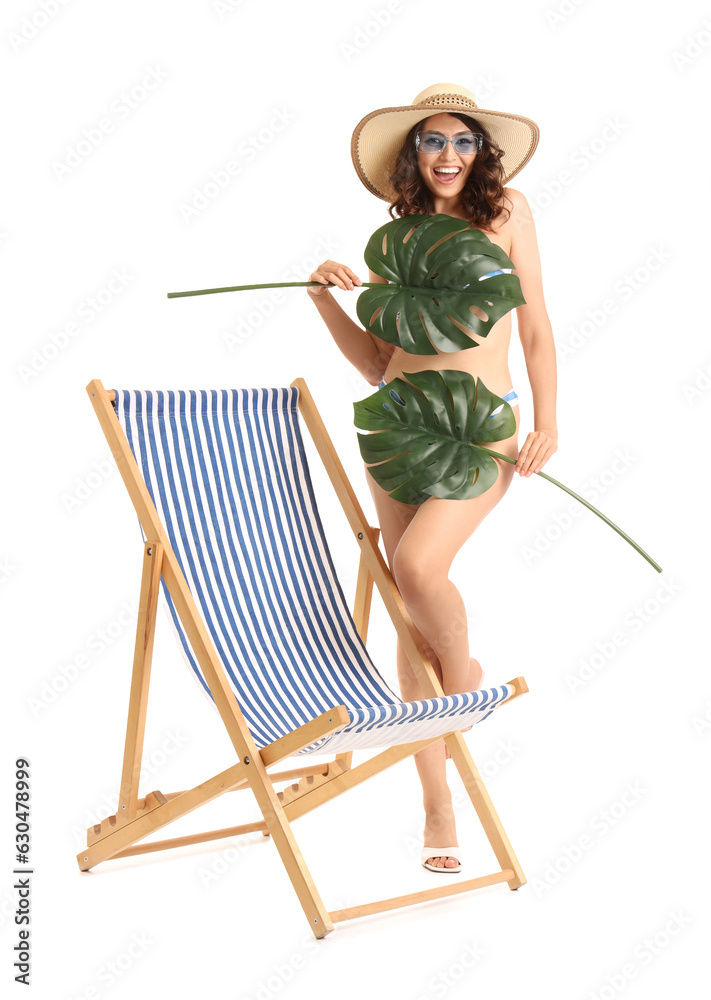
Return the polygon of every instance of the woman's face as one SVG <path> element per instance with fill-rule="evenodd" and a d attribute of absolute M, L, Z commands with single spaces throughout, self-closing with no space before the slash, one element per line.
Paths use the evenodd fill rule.
<path fill-rule="evenodd" d="M 418 167 L 423 180 L 433 195 L 439 198 L 456 198 L 461 192 L 474 165 L 476 154 L 461 155 L 454 151 L 453 143 L 447 143 L 440 153 L 428 153 L 418 149 L 417 156 Z M 462 132 L 470 132 L 469 128 L 459 119 L 447 113 L 441 113 L 428 118 L 421 127 L 420 131 L 437 131 L 449 139 Z"/>

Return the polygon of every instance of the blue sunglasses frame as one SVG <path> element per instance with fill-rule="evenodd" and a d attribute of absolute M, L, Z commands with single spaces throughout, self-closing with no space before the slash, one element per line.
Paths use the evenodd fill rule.
<path fill-rule="evenodd" d="M 444 151 L 447 143 L 452 143 L 454 150 L 460 155 L 473 155 L 477 152 L 481 151 L 483 140 L 482 134 L 473 132 L 466 130 L 456 134 L 452 137 L 448 138 L 435 130 L 424 130 L 416 134 L 415 141 L 416 150 L 420 151 L 420 135 L 433 134 L 444 140 L 444 144 L 441 150 L 432 151 L 422 150 L 422 152 L 428 152 L 439 153 Z M 469 153 L 463 153 L 455 149 L 454 144 L 455 140 L 465 135 L 471 135 L 477 140 L 477 149 Z"/>

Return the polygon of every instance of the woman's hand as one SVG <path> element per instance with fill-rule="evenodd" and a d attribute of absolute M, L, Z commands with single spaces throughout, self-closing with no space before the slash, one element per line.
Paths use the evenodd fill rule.
<path fill-rule="evenodd" d="M 542 429 L 529 433 L 520 450 L 514 470 L 522 476 L 530 477 L 530 475 L 541 470 L 550 457 L 557 451 L 557 431 Z"/>
<path fill-rule="evenodd" d="M 321 282 L 325 285 L 331 283 L 345 290 L 352 290 L 356 286 L 362 285 L 362 281 L 349 267 L 331 260 L 328 260 L 318 266 L 308 280 Z M 308 287 L 306 292 L 313 297 L 318 297 L 328 291 L 327 287 L 320 288 Z"/>

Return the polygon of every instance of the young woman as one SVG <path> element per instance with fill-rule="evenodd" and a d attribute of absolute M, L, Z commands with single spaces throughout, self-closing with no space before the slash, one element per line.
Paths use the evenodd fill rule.
<path fill-rule="evenodd" d="M 511 403 L 516 419 L 516 433 L 495 448 L 517 460 L 515 466 L 497 459 L 498 480 L 487 492 L 467 501 L 430 498 L 418 507 L 395 501 L 368 475 L 388 562 L 407 609 L 422 637 L 446 694 L 476 690 L 482 685 L 483 669 L 470 652 L 466 613 L 461 595 L 448 577 L 454 556 L 506 492 L 515 472 L 526 478 L 543 467 L 557 449 L 555 347 L 544 300 L 535 227 L 526 197 L 503 184 L 528 161 L 538 142 L 536 124 L 520 116 L 479 110 L 471 92 L 450 83 L 427 88 L 408 107 L 381 109 L 363 118 L 353 134 L 352 155 L 359 177 L 372 193 L 389 202 L 391 217 L 441 213 L 469 222 L 505 251 L 513 263 L 526 304 L 517 308 L 517 324 L 533 395 L 534 425 L 518 449 L 519 408 L 508 367 L 511 312 L 496 322 L 485 339 L 473 337 L 478 346 L 455 353 L 413 355 L 383 341 L 356 324 L 340 307 L 329 289 L 307 289 L 340 350 L 371 385 L 385 384 L 393 378 L 426 369 L 459 369 L 481 378 L 489 390 Z M 425 813 L 423 864 L 435 872 L 461 870 L 450 790 L 446 781 L 446 746 L 439 740 L 414 756 L 422 784 Z M 328 259 L 315 270 L 309 279 L 350 291 L 363 282 L 350 267 Z M 398 645 L 398 676 L 404 700 L 417 700 L 424 697 L 411 666 Z M 386 281 L 370 271 L 370 282 Z"/>

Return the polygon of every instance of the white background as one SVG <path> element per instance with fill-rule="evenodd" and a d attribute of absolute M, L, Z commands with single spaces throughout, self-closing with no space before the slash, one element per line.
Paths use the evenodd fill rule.
<path fill-rule="evenodd" d="M 3 982 L 13 984 L 13 773 L 18 755 L 33 764 L 33 995 L 44 998 L 344 996 L 554 998 L 706 996 L 708 781 L 711 699 L 706 651 L 708 547 L 705 463 L 711 358 L 701 296 L 707 281 L 708 187 L 705 176 L 711 28 L 708 5 L 680 0 L 660 17 L 642 0 L 488 4 L 260 2 L 51 2 L 2 5 L 2 233 L 4 518 L 0 547 L 5 644 L 0 907 Z M 359 182 L 349 160 L 350 135 L 359 118 L 379 107 L 408 104 L 419 91 L 440 80 L 461 83 L 478 95 L 480 107 L 523 114 L 539 122 L 542 138 L 533 159 L 511 183 L 527 196 L 536 217 L 546 299 L 559 354 L 559 449 L 546 471 L 578 491 L 598 480 L 596 505 L 663 565 L 661 576 L 592 512 L 571 517 L 568 496 L 540 478 L 519 479 L 460 555 L 453 574 L 466 599 L 473 645 L 493 685 L 523 673 L 531 690 L 467 738 L 529 882 L 515 894 L 500 885 L 447 901 L 343 924 L 316 945 L 275 851 L 261 835 L 104 864 L 82 876 L 75 865 L 85 827 L 107 814 L 118 787 L 142 549 L 136 521 L 84 391 L 90 379 L 132 388 L 273 386 L 306 377 L 365 508 L 373 515 L 352 425 L 352 402 L 371 391 L 339 354 L 303 289 L 275 300 L 260 292 L 166 300 L 167 291 L 282 280 L 330 255 L 365 276 L 362 248 L 387 211 Z M 438 878 L 417 867 L 422 820 L 415 769 L 409 761 L 294 825 L 296 837 L 329 908 L 431 887 Z M 232 763 L 231 745 L 188 676 L 163 620 L 157 640 L 142 792 L 187 788 Z M 497 862 L 452 771 L 465 878 L 496 870 Z M 320 475 L 314 470 L 336 562 L 352 594 L 357 548 Z M 244 792 L 177 823 L 165 836 L 248 821 L 256 812 Z M 373 656 L 394 684 L 394 640 L 377 605 L 371 629 Z M 534 416 L 521 347 L 514 335 L 510 366 L 521 400 L 522 440 Z M 222 190 L 209 185 L 231 159 L 241 167 Z M 84 143 L 105 123 L 100 145 Z M 355 316 L 355 295 L 339 297 Z"/>

